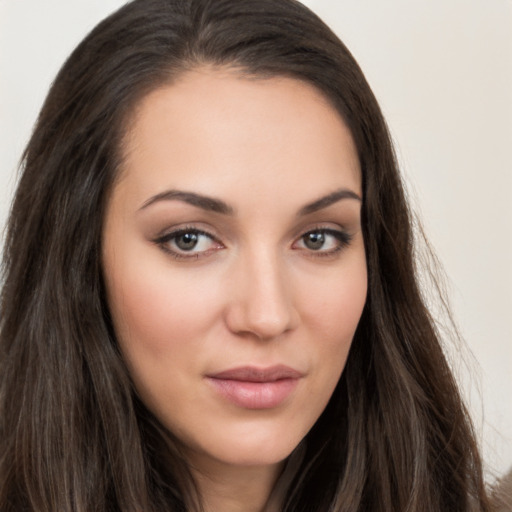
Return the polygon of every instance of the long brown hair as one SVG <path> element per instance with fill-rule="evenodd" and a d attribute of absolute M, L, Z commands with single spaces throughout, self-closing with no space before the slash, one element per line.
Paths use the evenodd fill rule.
<path fill-rule="evenodd" d="M 171 82 L 184 71 L 205 63 L 232 67 L 253 78 L 288 76 L 313 84 L 331 101 L 350 129 L 357 148 L 363 174 L 363 225 L 369 281 L 368 299 L 342 377 L 326 409 L 307 436 L 304 456 L 282 507 L 287 512 L 413 511 L 418 512 L 487 510 L 481 465 L 471 425 L 442 351 L 439 337 L 419 290 L 415 267 L 411 219 L 386 124 L 369 86 L 351 53 L 319 18 L 295 0 L 134 0 L 99 24 L 69 57 L 53 84 L 23 158 L 23 170 L 10 215 L 4 253 L 0 353 L 0 508 L 1 512 L 184 511 L 194 488 L 170 434 L 137 398 L 118 348 L 105 299 L 100 255 L 103 218 L 110 189 L 121 164 L 122 140 L 137 102 L 151 90 Z"/>

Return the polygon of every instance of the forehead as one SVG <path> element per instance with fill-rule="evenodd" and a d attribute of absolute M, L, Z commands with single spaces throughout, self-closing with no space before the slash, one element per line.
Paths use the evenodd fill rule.
<path fill-rule="evenodd" d="M 304 188 L 304 183 L 308 183 L 313 196 L 317 180 L 322 193 L 328 188 L 337 189 L 341 185 L 352 187 L 357 193 L 361 192 L 361 174 L 356 150 L 350 132 L 339 114 L 321 92 L 309 84 L 288 77 L 249 78 L 234 70 L 202 68 L 183 73 L 173 84 L 160 87 L 147 95 L 140 101 L 135 111 L 125 140 L 121 182 L 128 179 L 136 190 L 147 195 L 160 192 L 162 188 L 190 188 L 203 193 L 228 194 L 238 192 L 243 184 L 247 191 L 281 188 L 293 193 L 294 188 Z"/>

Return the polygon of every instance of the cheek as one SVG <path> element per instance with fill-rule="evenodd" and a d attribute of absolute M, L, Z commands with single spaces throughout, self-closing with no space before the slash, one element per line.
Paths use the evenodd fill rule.
<path fill-rule="evenodd" d="M 111 271 L 108 281 L 109 301 L 116 331 L 123 349 L 135 344 L 134 350 L 145 350 L 156 357 L 167 351 L 172 350 L 177 334 L 182 342 L 193 343 L 199 334 L 214 322 L 219 301 L 216 291 L 218 287 L 199 279 L 192 278 L 186 273 L 174 272 L 161 264 L 146 261 L 145 265 L 132 266 L 130 262 L 119 261 Z"/>
<path fill-rule="evenodd" d="M 350 343 L 362 313 L 366 301 L 367 291 L 367 273 L 364 253 L 362 249 L 343 266 L 323 279 L 309 279 L 308 288 L 304 287 L 301 294 L 302 312 L 304 324 L 312 330 L 311 334 L 318 333 L 333 346 L 341 346 Z"/>
<path fill-rule="evenodd" d="M 204 359 L 209 356 L 209 348 L 204 346 L 204 341 L 218 319 L 217 311 L 219 300 L 214 282 L 205 287 L 204 276 L 200 281 L 172 270 L 164 271 L 166 267 L 149 260 L 146 254 L 145 265 L 134 266 L 133 259 L 125 261 L 117 260 L 115 266 L 110 265 L 110 272 L 107 280 L 108 298 L 115 330 L 120 348 L 140 397 L 160 418 L 166 418 L 175 403 L 179 403 L 189 375 L 200 375 Z M 191 396 L 189 401 L 194 402 L 195 397 Z"/>
<path fill-rule="evenodd" d="M 367 291 L 367 272 L 363 252 L 363 256 L 354 261 L 354 265 L 348 265 L 340 271 L 338 275 L 318 286 L 304 297 L 304 325 L 308 329 L 309 339 L 317 342 L 311 348 L 316 358 L 318 393 L 323 395 L 326 402 L 337 383 L 344 368 L 350 347 L 366 301 Z"/>
<path fill-rule="evenodd" d="M 311 288 L 310 293 L 304 295 L 304 306 L 302 318 L 305 331 L 304 343 L 300 348 L 310 356 L 310 371 L 308 376 L 307 389 L 299 408 L 308 431 L 319 418 L 327 405 L 344 369 L 353 338 L 365 304 L 367 287 L 366 266 L 352 267 L 351 272 L 339 274 Z"/>

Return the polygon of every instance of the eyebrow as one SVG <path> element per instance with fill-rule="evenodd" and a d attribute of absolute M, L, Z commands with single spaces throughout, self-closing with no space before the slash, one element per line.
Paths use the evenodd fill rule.
<path fill-rule="evenodd" d="M 176 190 L 168 190 L 152 197 L 145 202 L 140 209 L 144 209 L 153 204 L 160 201 L 177 200 L 184 202 L 207 211 L 213 212 L 226 215 L 234 215 L 234 209 L 226 203 L 224 201 L 195 193 Z"/>
<path fill-rule="evenodd" d="M 348 189 L 339 189 L 308 204 L 302 207 L 298 212 L 298 216 L 304 216 L 316 212 L 320 210 L 328 207 L 342 200 L 347 199 L 353 199 L 357 200 L 361 202 L 362 200 L 360 196 L 354 192 Z"/>
<path fill-rule="evenodd" d="M 235 209 L 223 201 L 212 197 L 190 192 L 175 190 L 168 190 L 151 197 L 141 206 L 140 211 L 157 202 L 162 201 L 178 200 L 207 211 L 213 212 L 225 215 L 234 215 Z M 328 207 L 344 199 L 353 199 L 361 201 L 361 197 L 354 192 L 348 189 L 340 189 L 331 193 L 303 206 L 298 212 L 298 216 L 304 216 Z"/>

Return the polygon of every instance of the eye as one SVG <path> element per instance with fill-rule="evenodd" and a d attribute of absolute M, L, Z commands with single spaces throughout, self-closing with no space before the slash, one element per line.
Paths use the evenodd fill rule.
<path fill-rule="evenodd" d="M 205 256 L 216 250 L 224 248 L 225 247 L 210 234 L 204 231 L 193 228 L 184 228 L 165 234 L 154 241 L 157 245 L 177 259 L 181 259 L 192 258 L 196 259 L 201 256 Z"/>
<path fill-rule="evenodd" d="M 305 233 L 304 233 L 294 245 L 294 248 L 311 251 L 319 255 L 328 255 L 336 253 L 345 247 L 348 246 L 352 238 L 352 236 L 345 232 L 340 230 L 326 229 L 316 229 Z"/>

